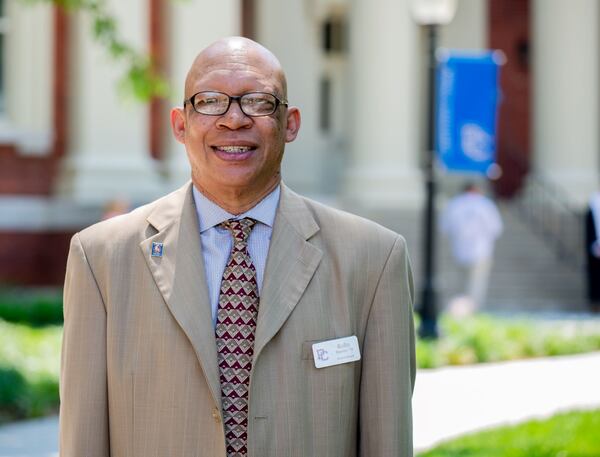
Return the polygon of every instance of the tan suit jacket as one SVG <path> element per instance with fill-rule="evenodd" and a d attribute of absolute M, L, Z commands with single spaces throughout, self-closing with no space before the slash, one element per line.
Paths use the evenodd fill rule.
<path fill-rule="evenodd" d="M 252 457 L 383 457 L 412 455 L 411 399 L 415 376 L 412 278 L 404 238 L 370 221 L 332 209 L 302 197 L 283 186 L 266 265 L 261 296 L 249 393 L 248 455 Z M 182 188 L 131 213 L 92 226 L 73 237 L 68 263 L 64 298 L 65 325 L 61 368 L 60 455 L 64 457 L 225 457 L 217 356 L 194 201 L 189 183 Z M 358 337 L 362 360 L 319 369 L 315 368 L 311 347 L 314 342 L 353 335 Z M 151 257 L 152 242 L 163 243 L 163 257 Z"/>

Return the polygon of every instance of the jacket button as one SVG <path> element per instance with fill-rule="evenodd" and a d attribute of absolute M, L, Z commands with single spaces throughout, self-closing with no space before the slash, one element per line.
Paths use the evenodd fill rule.
<path fill-rule="evenodd" d="M 213 410 L 212 415 L 216 423 L 220 423 L 221 422 L 221 418 L 219 413 L 218 408 L 215 407 Z"/>

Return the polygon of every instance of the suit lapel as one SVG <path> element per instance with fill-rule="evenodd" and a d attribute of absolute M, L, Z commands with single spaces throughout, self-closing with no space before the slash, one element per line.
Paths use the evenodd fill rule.
<path fill-rule="evenodd" d="M 263 348 L 279 330 L 295 307 L 313 275 L 322 257 L 322 251 L 307 241 L 311 237 L 320 229 L 302 199 L 282 184 L 280 201 L 274 224 L 265 271 L 263 288 L 261 293 L 255 343 L 254 356 L 255 361 Z"/>
<path fill-rule="evenodd" d="M 197 217 L 190 183 L 182 188 L 164 199 L 148 217 L 148 221 L 158 232 L 142 242 L 140 246 L 157 285 L 170 311 L 187 336 L 195 351 L 217 406 L 221 407 L 221 399 L 216 347 L 208 290 L 206 283 Z M 153 243 L 163 243 L 163 253 L 161 257 L 154 257 L 150 255 Z"/>

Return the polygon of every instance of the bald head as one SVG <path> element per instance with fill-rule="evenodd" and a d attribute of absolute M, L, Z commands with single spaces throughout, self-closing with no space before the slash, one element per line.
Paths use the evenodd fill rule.
<path fill-rule="evenodd" d="M 280 62 L 269 50 L 248 38 L 233 37 L 220 40 L 208 46 L 195 59 L 186 78 L 185 100 L 201 92 L 205 94 L 171 110 L 171 125 L 176 140 L 184 144 L 192 170 L 192 179 L 196 188 L 210 199 L 232 214 L 241 214 L 255 205 L 277 186 L 281 178 L 281 164 L 286 144 L 295 140 L 301 124 L 300 109 L 287 103 L 285 77 Z M 258 92 L 274 95 L 279 100 L 278 104 L 268 97 L 249 95 Z M 208 92 L 217 92 L 229 96 L 228 106 L 223 105 L 224 98 Z M 265 111 L 272 109 L 268 114 L 258 114 L 263 107 Z M 217 111 L 207 111 L 209 105 Z"/>
<path fill-rule="evenodd" d="M 287 83 L 281 64 L 275 55 L 265 47 L 254 41 L 243 37 L 227 37 L 219 40 L 211 44 L 199 53 L 195 59 L 187 75 L 185 83 L 185 99 L 197 92 L 196 83 L 207 73 L 215 71 L 245 71 L 260 74 L 267 80 L 271 80 L 278 87 L 274 87 L 277 96 L 287 100 Z"/>

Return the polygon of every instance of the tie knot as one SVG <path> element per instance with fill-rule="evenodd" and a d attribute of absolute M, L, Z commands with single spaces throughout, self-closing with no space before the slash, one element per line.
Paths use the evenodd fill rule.
<path fill-rule="evenodd" d="M 238 220 L 234 219 L 230 219 L 219 224 L 230 231 L 232 235 L 235 244 L 242 243 L 244 244 L 247 243 L 248 237 L 256 221 L 252 219 L 248 218 Z"/>

